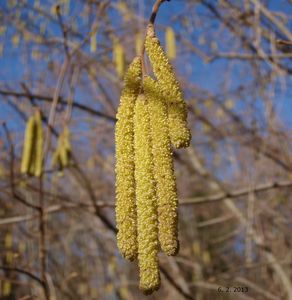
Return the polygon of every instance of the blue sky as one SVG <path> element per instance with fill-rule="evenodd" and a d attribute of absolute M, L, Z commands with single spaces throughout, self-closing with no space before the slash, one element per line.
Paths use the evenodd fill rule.
<path fill-rule="evenodd" d="M 175 63 L 177 70 L 182 73 L 186 71 L 186 66 L 191 66 L 192 70 L 191 74 L 191 78 L 194 83 L 199 86 L 213 92 L 219 92 L 223 83 L 222 72 L 226 67 L 227 60 L 218 60 L 208 64 L 204 63 L 201 58 L 195 55 L 191 57 L 186 57 L 178 52 L 178 58 Z M 5 35 L 0 37 L 1 44 L 4 44 L 4 53 L 0 58 L 0 63 L 1 67 L 0 74 L 0 78 L 1 82 L 7 83 L 15 89 L 20 90 L 20 82 L 23 78 L 24 70 L 21 55 L 25 50 L 21 42 L 19 46 L 14 48 L 10 42 L 13 32 L 7 23 L 7 31 Z M 171 21 L 173 17 L 184 12 L 186 0 L 172 0 L 171 2 L 167 2 L 162 5 L 157 18 L 157 23 L 166 26 L 172 26 L 179 33 L 181 29 L 177 22 Z M 290 117 L 292 110 L 290 99 L 291 95 L 289 88 L 286 94 L 277 92 L 277 108 L 285 124 L 291 128 L 292 122 Z M 270 9 L 286 12 L 285 13 L 292 13 L 292 5 L 287 5 L 287 1 L 275 0 L 269 1 Z M 242 62 L 236 61 L 236 66 L 233 70 L 233 81 L 230 88 L 237 86 L 240 79 L 239 74 L 242 70 L 243 66 Z M 149 0 L 144 0 L 144 6 L 141 0 L 136 10 L 138 14 L 142 14 L 144 8 L 144 16 L 148 18 L 151 8 L 149 5 Z M 28 62 L 35 71 L 34 74 L 37 79 L 38 72 L 46 67 L 46 62 L 44 65 L 41 61 L 36 62 L 30 59 L 27 53 Z M 70 16 L 78 13 L 79 5 L 75 2 L 71 1 L 70 12 Z M 61 35 L 61 31 L 54 26 L 49 29 L 55 34 Z M 48 0 L 42 2 L 49 10 L 53 2 Z M 83 94 L 77 91 L 77 100 L 82 101 Z M 198 38 L 200 29 L 195 29 L 194 37 Z M 163 32 L 158 30 L 158 34 L 163 42 Z M 200 13 L 206 14 L 206 10 L 202 7 Z M 117 15 L 113 12 L 113 25 Z M 29 0 L 29 4 L 33 5 L 34 0 Z M 5 117 L 0 114 L 1 120 Z M 287 88 L 291 83 L 287 82 Z M 38 21 L 41 23 L 41 19 Z"/>

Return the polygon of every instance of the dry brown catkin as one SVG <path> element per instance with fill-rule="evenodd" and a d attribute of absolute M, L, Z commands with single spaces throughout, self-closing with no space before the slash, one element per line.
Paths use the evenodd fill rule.
<path fill-rule="evenodd" d="M 137 257 L 138 250 L 137 241 L 137 221 L 135 197 L 134 159 L 134 126 L 133 121 L 135 101 L 139 93 L 141 82 L 141 59 L 137 56 L 130 65 L 125 75 L 125 84 L 121 96 L 117 116 L 117 121 L 115 129 L 116 157 L 116 222 L 118 231 L 117 236 L 117 242 L 120 252 L 126 259 L 133 260 Z"/>
<path fill-rule="evenodd" d="M 150 77 L 146 77 L 144 80 L 144 90 L 145 96 L 148 101 L 149 112 L 150 116 L 150 121 L 152 144 L 152 149 L 154 164 L 154 173 L 157 189 L 158 206 L 159 238 L 161 249 L 168 255 L 173 255 L 177 254 L 179 246 L 178 241 L 178 231 L 177 227 L 178 223 L 177 204 L 178 206 L 177 192 L 173 166 L 173 160 L 167 123 L 167 106 L 161 92 L 159 84 Z"/>
<path fill-rule="evenodd" d="M 153 171 L 153 160 L 151 144 L 150 121 L 147 103 L 143 94 L 138 96 L 136 101 L 134 117 L 134 135 L 135 157 L 135 169 L 136 191 L 137 217 L 138 245 L 138 256 L 140 276 L 140 288 L 145 294 L 149 294 L 158 289 L 160 285 L 160 278 L 157 253 L 158 255 L 157 201 L 156 196 L 155 183 Z"/>

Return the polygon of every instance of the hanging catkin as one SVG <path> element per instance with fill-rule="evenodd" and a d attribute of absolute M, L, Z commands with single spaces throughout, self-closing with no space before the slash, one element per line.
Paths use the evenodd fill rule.
<path fill-rule="evenodd" d="M 117 74 L 121 77 L 124 75 L 125 67 L 125 55 L 123 46 L 117 41 L 114 41 L 113 46 L 113 59 L 115 66 Z"/>
<path fill-rule="evenodd" d="M 30 170 L 31 163 L 33 159 L 34 144 L 36 129 L 35 117 L 30 117 L 27 123 L 26 128 L 24 141 L 22 158 L 21 167 L 21 173 L 26 174 L 28 174 Z"/>
<path fill-rule="evenodd" d="M 189 146 L 191 137 L 190 131 L 187 126 L 187 113 L 186 104 L 183 98 L 183 95 L 178 82 L 175 76 L 174 71 L 169 61 L 162 48 L 158 39 L 155 35 L 153 25 L 149 25 L 145 42 L 145 47 L 153 68 L 154 73 L 157 78 L 162 90 L 163 95 L 167 101 L 169 118 L 168 122 L 170 138 L 172 143 L 176 148 L 187 147 Z"/>
<path fill-rule="evenodd" d="M 61 138 L 60 136 L 60 141 L 59 150 L 60 160 L 62 168 L 66 168 L 68 166 L 69 160 L 68 154 L 65 146 L 65 137 L 63 132 Z"/>
<path fill-rule="evenodd" d="M 175 255 L 178 250 L 178 237 L 177 222 L 178 224 L 177 207 L 178 203 L 177 196 L 176 185 L 173 167 L 173 161 L 167 124 L 167 106 L 161 92 L 159 84 L 150 77 L 146 77 L 144 80 L 144 92 L 148 103 L 150 118 L 152 145 L 152 150 L 154 162 L 154 174 L 157 190 L 158 205 L 159 239 L 161 248 L 167 255 Z"/>
<path fill-rule="evenodd" d="M 149 294 L 158 289 L 160 285 L 160 279 L 157 253 L 158 255 L 157 203 L 154 176 L 153 171 L 153 159 L 151 146 L 150 125 L 149 114 L 146 101 L 144 95 L 140 94 L 136 101 L 134 117 L 134 137 L 135 159 L 136 200 L 137 210 L 138 251 L 138 256 L 140 276 L 140 288 L 145 294 Z"/>
<path fill-rule="evenodd" d="M 54 167 L 58 165 L 60 170 L 62 170 L 67 167 L 68 167 L 70 159 L 71 153 L 70 133 L 68 126 L 65 126 L 63 130 L 58 139 L 58 142 L 57 147 L 53 155 L 52 160 L 52 167 Z"/>
<path fill-rule="evenodd" d="M 36 132 L 35 151 L 35 167 L 34 174 L 37 178 L 38 177 L 41 175 L 43 167 L 43 132 L 42 123 L 41 114 L 39 110 L 37 110 L 35 114 Z"/>
<path fill-rule="evenodd" d="M 134 135 L 133 120 L 135 101 L 139 92 L 141 81 L 141 59 L 136 56 L 125 75 L 125 85 L 121 95 L 117 116 L 117 121 L 115 131 L 116 153 L 116 220 L 118 232 L 117 235 L 117 244 L 122 255 L 129 260 L 134 260 L 137 256 L 138 251 L 137 246 L 137 230 L 136 215 L 135 192 L 134 163 Z"/>
<path fill-rule="evenodd" d="M 135 42 L 135 46 L 136 54 L 139 55 L 140 55 L 141 51 L 143 47 L 143 38 L 141 34 L 142 33 L 138 33 L 137 35 L 136 33 Z"/>
<path fill-rule="evenodd" d="M 97 48 L 97 43 L 96 30 L 95 28 L 95 31 L 93 27 L 91 34 L 90 35 L 90 52 L 92 53 L 96 52 Z"/>
<path fill-rule="evenodd" d="M 60 141 L 59 148 L 60 158 L 61 164 L 63 168 L 67 167 L 69 164 L 70 155 L 71 151 L 70 136 L 69 128 L 66 126 L 65 126 L 62 133 L 60 137 Z"/>
<path fill-rule="evenodd" d="M 165 34 L 166 48 L 166 52 L 169 58 L 171 59 L 175 59 L 176 57 L 176 45 L 175 34 L 172 28 L 167 26 Z"/>

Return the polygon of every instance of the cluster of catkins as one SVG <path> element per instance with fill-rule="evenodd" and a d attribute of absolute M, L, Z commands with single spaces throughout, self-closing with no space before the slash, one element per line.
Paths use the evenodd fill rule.
<path fill-rule="evenodd" d="M 41 114 L 40 110 L 36 110 L 35 114 L 28 119 L 26 127 L 23 147 L 23 151 L 21 165 L 21 173 L 26 174 L 32 176 L 40 177 L 43 171 L 43 145 L 44 141 Z M 58 139 L 58 144 L 52 158 L 52 167 L 56 166 L 61 170 L 62 170 L 70 165 L 71 152 L 70 133 L 69 128 L 65 126 Z"/>
<path fill-rule="evenodd" d="M 43 132 L 41 114 L 39 110 L 36 110 L 35 114 L 28 119 L 26 127 L 24 143 L 22 158 L 21 165 L 21 174 L 27 174 L 33 176 L 39 177 L 41 175 L 43 168 Z"/>
<path fill-rule="evenodd" d="M 191 135 L 187 125 L 187 110 L 182 93 L 172 67 L 162 48 L 158 39 L 155 35 L 153 26 L 149 24 L 145 44 L 145 48 L 150 60 L 156 80 L 146 75 L 142 81 L 141 57 L 135 57 L 125 75 L 125 85 L 121 95 L 117 116 L 115 139 L 116 139 L 116 203 L 117 241 L 120 252 L 126 259 L 133 260 L 138 259 L 140 275 L 140 288 L 145 294 L 149 294 L 158 289 L 160 285 L 160 278 L 158 260 L 159 247 L 168 255 L 176 255 L 179 247 L 177 225 L 178 221 L 177 208 L 178 203 L 172 156 L 171 144 L 177 148 L 188 147 L 190 143 Z"/>

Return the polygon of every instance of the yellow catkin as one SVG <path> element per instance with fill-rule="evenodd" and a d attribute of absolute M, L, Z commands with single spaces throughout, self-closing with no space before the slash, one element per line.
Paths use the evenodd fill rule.
<path fill-rule="evenodd" d="M 32 160 L 34 144 L 35 134 L 35 130 L 36 126 L 35 119 L 36 118 L 32 117 L 28 120 L 26 128 L 24 141 L 22 158 L 21 167 L 21 173 L 26 174 L 29 172 L 30 167 Z"/>
<path fill-rule="evenodd" d="M 58 142 L 57 147 L 53 155 L 51 164 L 53 168 L 54 167 L 58 165 L 61 170 L 65 168 L 69 165 L 71 153 L 70 133 L 69 127 L 65 126 L 62 133 L 60 135 L 58 139 Z"/>
<path fill-rule="evenodd" d="M 63 133 L 64 135 L 64 148 L 65 146 L 67 153 L 69 159 L 71 151 L 70 135 L 70 131 L 67 125 L 66 127 L 65 125 Z"/>
<path fill-rule="evenodd" d="M 11 249 L 13 245 L 13 237 L 11 233 L 7 233 L 5 236 L 4 243 L 5 249 Z"/>
<path fill-rule="evenodd" d="M 61 169 L 62 169 L 62 165 L 60 159 L 60 155 L 58 147 L 57 148 L 53 154 L 51 164 L 52 167 L 56 167 L 57 166 Z"/>
<path fill-rule="evenodd" d="M 189 129 L 187 126 L 186 117 L 187 119 L 187 109 L 185 104 L 184 103 L 180 103 L 168 102 L 168 121 L 170 138 L 173 145 L 177 148 L 185 148 L 189 147 L 191 138 L 191 134 Z"/>
<path fill-rule="evenodd" d="M 136 33 L 135 42 L 135 46 L 136 54 L 139 55 L 140 55 L 143 47 L 143 38 L 141 34 L 139 32 L 137 35 Z"/>
<path fill-rule="evenodd" d="M 90 52 L 94 53 L 95 51 L 96 53 L 97 47 L 96 31 L 97 30 L 93 30 L 90 37 Z"/>
<path fill-rule="evenodd" d="M 166 48 L 166 52 L 169 58 L 171 59 L 175 59 L 176 57 L 176 45 L 175 34 L 172 28 L 167 26 L 165 34 Z"/>
<path fill-rule="evenodd" d="M 120 42 L 115 41 L 113 47 L 113 57 L 117 74 L 121 77 L 124 75 L 125 67 L 125 55 L 123 46 L 119 43 Z"/>
<path fill-rule="evenodd" d="M 10 295 L 11 293 L 11 282 L 7 281 L 4 281 L 3 283 L 2 294 L 5 298 L 6 297 Z"/>
<path fill-rule="evenodd" d="M 137 256 L 138 251 L 137 244 L 137 232 L 136 215 L 135 192 L 134 165 L 134 135 L 133 120 L 135 101 L 138 95 L 141 83 L 141 59 L 138 57 L 134 59 L 125 75 L 125 85 L 121 95 L 117 116 L 117 121 L 115 129 L 116 157 L 116 222 L 118 231 L 117 236 L 117 244 L 122 255 L 129 260 L 134 260 Z"/>
<path fill-rule="evenodd" d="M 69 164 L 69 156 L 71 149 L 70 143 L 69 140 L 69 131 L 67 126 L 65 126 L 63 131 L 60 136 L 58 142 L 58 149 L 60 157 L 60 161 L 63 168 L 67 167 Z"/>
<path fill-rule="evenodd" d="M 61 164 L 63 168 L 65 168 L 68 166 L 69 160 L 68 162 L 68 157 L 66 148 L 64 144 L 64 138 L 62 135 L 61 144 L 60 142 L 59 152 Z"/>
<path fill-rule="evenodd" d="M 39 110 L 37 110 L 35 116 L 36 128 L 36 132 L 35 151 L 35 166 L 34 175 L 38 178 L 41 174 L 43 170 L 43 132 L 42 123 L 41 114 Z"/>
<path fill-rule="evenodd" d="M 135 107 L 134 120 L 134 137 L 135 159 L 136 200 L 137 210 L 138 251 L 138 256 L 140 276 L 140 288 L 145 294 L 149 294 L 158 289 L 160 285 L 160 278 L 157 253 L 158 255 L 158 232 L 157 209 L 157 204 L 155 184 L 153 169 L 153 160 L 151 142 L 150 121 L 147 103 L 143 94 L 138 96 Z"/>
<path fill-rule="evenodd" d="M 178 217 L 177 208 L 178 204 L 176 184 L 174 173 L 171 147 L 167 124 L 167 106 L 160 90 L 159 84 L 150 77 L 146 77 L 144 80 L 144 92 L 148 102 L 150 118 L 153 160 L 154 158 L 154 175 L 157 187 L 158 209 L 159 235 L 159 240 L 161 248 L 167 255 L 173 255 L 177 254 L 179 246 L 178 239 L 178 231 L 177 227 L 178 223 Z"/>
<path fill-rule="evenodd" d="M 28 174 L 31 176 L 34 176 L 35 172 L 35 147 L 33 147 L 32 153 L 32 157 L 31 162 L 29 168 Z"/>
<path fill-rule="evenodd" d="M 149 24 L 145 43 L 145 47 L 152 65 L 154 73 L 157 78 L 160 85 L 163 95 L 167 101 L 169 118 L 168 122 L 170 138 L 173 145 L 177 148 L 188 147 L 190 143 L 191 137 L 190 131 L 187 126 L 187 110 L 183 95 L 173 69 L 169 61 L 162 48 L 158 39 L 155 35 L 153 26 Z"/>

